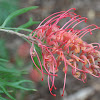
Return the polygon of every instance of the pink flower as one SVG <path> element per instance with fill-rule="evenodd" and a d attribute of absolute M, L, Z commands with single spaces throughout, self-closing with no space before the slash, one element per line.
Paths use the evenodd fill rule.
<path fill-rule="evenodd" d="M 29 75 L 32 81 L 35 81 L 33 82 L 38 83 L 41 79 L 41 74 L 35 69 L 31 69 Z"/>
<path fill-rule="evenodd" d="M 30 46 L 27 42 L 24 43 L 19 46 L 17 53 L 18 51 L 18 56 L 23 59 L 26 58 L 30 57 L 29 56 Z"/>
<path fill-rule="evenodd" d="M 83 28 L 79 30 L 80 29 L 75 29 L 76 26 L 82 22 L 86 22 L 87 18 L 81 16 L 76 14 L 73 12 L 71 12 L 71 10 L 75 10 L 75 8 L 73 8 L 66 11 L 57 12 L 49 16 L 42 21 L 39 25 L 30 35 L 32 38 L 36 39 L 38 47 L 42 48 L 41 49 L 42 55 L 42 59 L 41 61 L 39 55 L 34 46 L 35 42 L 33 40 L 32 45 L 32 46 L 30 50 L 31 57 L 34 64 L 42 73 L 42 79 L 43 81 L 44 74 L 48 75 L 48 85 L 50 92 L 53 96 L 55 96 L 57 95 L 52 93 L 52 88 L 56 89 L 55 85 L 54 84 L 55 77 L 57 77 L 57 73 L 59 70 L 59 65 L 60 67 L 61 63 L 64 63 L 64 66 L 62 66 L 62 70 L 64 73 L 65 74 L 64 79 L 64 83 L 62 96 L 64 95 L 64 91 L 66 82 L 66 77 L 69 66 L 72 70 L 72 75 L 76 78 L 81 81 L 86 82 L 87 74 L 88 73 L 95 77 L 100 77 L 100 50 L 100 44 L 98 43 L 93 43 L 89 44 L 83 41 L 82 38 L 85 34 L 90 33 L 92 36 L 92 31 L 96 29 L 100 29 L 100 27 L 97 26 L 93 24 Z M 69 17 L 70 19 L 69 21 L 65 23 L 62 27 L 58 26 L 59 21 L 62 19 L 66 18 Z M 33 58 L 35 58 L 33 57 L 37 56 L 40 66 L 41 67 L 37 66 Z M 50 80 L 52 84 L 50 87 Z M 90 28 L 93 27 L 95 28 Z M 34 35 L 33 33 L 34 31 Z"/>

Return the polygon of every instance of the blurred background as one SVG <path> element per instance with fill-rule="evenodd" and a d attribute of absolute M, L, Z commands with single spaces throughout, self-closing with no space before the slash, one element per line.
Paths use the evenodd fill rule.
<path fill-rule="evenodd" d="M 26 41 L 19 37 L 14 35 L 10 35 L 6 33 L 0 33 L 0 57 L 7 58 L 5 59 L 10 59 L 10 61 L 14 66 L 20 70 L 22 69 L 26 69 L 28 73 L 28 74 L 23 76 L 27 79 L 28 79 L 32 80 L 34 83 L 34 87 L 38 90 L 35 92 L 25 92 L 23 96 L 23 99 L 20 99 L 20 96 L 19 92 L 16 96 L 17 97 L 16 100 L 100 100 L 100 78 L 95 78 L 89 75 L 88 74 L 87 83 L 84 84 L 73 77 L 70 71 L 68 72 L 67 77 L 65 93 L 65 96 L 63 97 L 60 96 L 62 92 L 63 82 L 63 78 L 64 76 L 62 72 L 59 77 L 56 79 L 55 84 L 57 88 L 57 90 L 52 92 L 57 93 L 57 97 L 53 97 L 49 92 L 47 84 L 47 81 L 46 76 L 43 82 L 41 82 L 41 75 L 36 69 L 32 70 L 32 62 L 30 58 L 29 51 L 30 46 Z M 99 26 L 100 26 L 100 0 L 0 0 L 0 25 L 1 25 L 7 16 L 11 13 L 21 8 L 32 6 L 38 6 L 39 8 L 30 11 L 24 14 L 19 16 L 15 19 L 14 19 L 7 25 L 13 27 L 17 27 L 25 23 L 32 17 L 33 21 L 41 21 L 49 15 L 55 12 L 61 11 L 63 10 L 67 10 L 71 8 L 76 8 L 75 14 L 76 13 L 84 17 L 86 17 L 88 18 L 87 23 L 82 23 L 79 27 L 80 29 L 90 24 L 95 24 Z M 99 42 L 100 44 L 100 30 L 96 30 L 92 36 L 88 34 L 83 39 L 89 43 L 94 42 Z M 35 24 L 32 26 L 28 28 L 34 30 L 38 25 L 39 24 Z M 22 32 L 22 33 L 26 34 L 30 34 L 27 32 Z M 63 25 L 63 23 L 59 23 L 62 25 Z M 23 51 L 24 49 L 24 53 Z"/>

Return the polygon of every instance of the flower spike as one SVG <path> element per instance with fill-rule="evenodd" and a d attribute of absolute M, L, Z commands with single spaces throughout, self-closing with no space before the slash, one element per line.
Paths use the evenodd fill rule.
<path fill-rule="evenodd" d="M 100 78 L 100 44 L 98 43 L 93 43 L 89 44 L 81 39 L 83 38 L 85 34 L 90 33 L 92 36 L 92 31 L 93 31 L 100 28 L 96 25 L 95 24 L 89 25 L 81 29 L 75 29 L 76 26 L 83 22 L 86 22 L 87 18 L 83 17 L 80 16 L 73 12 L 71 12 L 71 10 L 75 10 L 75 8 L 72 8 L 67 11 L 62 11 L 54 13 L 43 20 L 39 25 L 30 35 L 30 37 L 35 39 L 37 41 L 32 41 L 32 45 L 30 51 L 31 58 L 34 64 L 37 68 L 42 74 L 42 81 L 44 77 L 44 74 L 48 75 L 48 85 L 50 93 L 54 96 L 56 96 L 56 94 L 53 94 L 52 91 L 53 87 L 56 91 L 56 88 L 54 82 L 56 77 L 59 70 L 59 66 L 62 64 L 64 65 L 62 69 L 65 75 L 64 76 L 64 83 L 62 96 L 64 95 L 64 91 L 66 83 L 66 78 L 68 69 L 71 68 L 72 72 L 72 75 L 77 79 L 84 82 L 84 84 L 87 80 L 87 74 L 89 74 L 95 77 Z M 62 26 L 59 26 L 58 24 L 60 20 L 66 18 L 68 17 L 71 19 Z M 37 44 L 40 49 L 41 49 L 42 59 L 39 58 L 39 54 L 38 53 L 35 49 L 34 44 Z M 36 65 L 36 64 L 33 58 L 35 57 L 36 56 L 40 65 L 40 67 Z M 33 33 L 34 31 L 34 35 L 32 35 Z"/>

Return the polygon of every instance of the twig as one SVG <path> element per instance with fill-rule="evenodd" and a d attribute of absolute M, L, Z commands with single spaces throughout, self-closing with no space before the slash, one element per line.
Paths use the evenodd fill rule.
<path fill-rule="evenodd" d="M 37 43 L 36 39 L 34 39 L 31 37 L 27 36 L 24 34 L 10 30 L 2 29 L 0 29 L 0 31 L 9 33 L 14 35 L 14 34 L 20 37 L 25 38 L 31 41 L 35 41 L 33 42 Z"/>

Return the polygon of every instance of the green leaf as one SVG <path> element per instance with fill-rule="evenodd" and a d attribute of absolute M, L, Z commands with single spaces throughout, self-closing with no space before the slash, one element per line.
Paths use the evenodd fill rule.
<path fill-rule="evenodd" d="M 0 61 L 3 62 L 8 62 L 8 60 L 0 58 Z"/>
<path fill-rule="evenodd" d="M 27 28 L 35 24 L 39 24 L 41 22 L 37 21 L 33 21 L 31 17 L 28 22 L 18 27 L 19 28 Z M 21 30 L 19 29 L 15 30 L 17 31 Z"/>
<path fill-rule="evenodd" d="M 31 88 L 26 88 L 20 85 L 21 83 L 30 82 L 32 83 L 32 81 L 28 80 L 22 80 L 20 81 L 11 83 L 7 83 L 8 86 L 20 89 L 25 90 L 31 91 L 29 90 L 34 91 L 36 91 L 36 89 L 31 89 L 33 88 L 29 89 Z"/>
<path fill-rule="evenodd" d="M 18 10 L 19 6 L 20 0 L 0 0 L 0 25 L 2 25 L 4 21 L 8 16 L 9 14 L 17 10 Z M 15 25 L 14 24 L 16 21 L 16 17 L 15 19 L 9 22 L 9 26 Z"/>
<path fill-rule="evenodd" d="M 38 67 L 39 68 L 41 68 L 37 57 L 35 57 L 33 58 L 35 63 Z M 34 64 L 33 62 L 33 67 L 36 67 Z"/>
<path fill-rule="evenodd" d="M 2 39 L 0 39 L 0 58 L 4 59 L 8 59 L 8 54 L 9 56 L 8 51 L 5 45 L 5 41 Z"/>
<path fill-rule="evenodd" d="M 2 97 L 0 97 L 0 100 L 9 100 Z"/>
<path fill-rule="evenodd" d="M 37 46 L 39 45 L 34 44 L 35 49 L 40 59 L 41 61 L 42 59 L 42 53 L 40 47 Z M 33 57 L 35 64 L 40 68 L 39 60 L 38 59 L 36 55 L 35 57 Z M 33 62 L 33 66 L 36 67 L 34 64 Z"/>
<path fill-rule="evenodd" d="M 39 45 L 35 44 L 34 45 L 35 49 L 39 55 L 39 56 L 43 57 L 42 56 L 41 48 L 37 46 Z"/>
<path fill-rule="evenodd" d="M 17 100 L 13 98 L 7 91 L 4 87 L 0 85 L 0 87 L 7 96 L 13 100 Z"/>
<path fill-rule="evenodd" d="M 16 70 L 16 69 L 9 68 L 9 69 L 5 67 L 0 66 L 0 72 L 5 72 L 12 73 L 16 74 L 14 73 L 19 74 L 22 72 Z"/>
<path fill-rule="evenodd" d="M 41 62 L 41 65 L 43 63 L 43 59 L 42 54 L 40 47 L 37 46 L 39 45 L 34 44 L 35 49 L 38 55 Z M 34 58 L 33 56 L 33 59 L 35 63 L 38 67 L 40 69 L 41 69 L 39 61 L 36 55 Z M 36 67 L 33 62 L 33 67 L 36 68 Z M 45 70 L 44 66 L 42 65 L 42 68 Z"/>
<path fill-rule="evenodd" d="M 5 93 L 1 90 L 0 89 L 0 94 L 3 93 Z"/>
<path fill-rule="evenodd" d="M 25 13 L 29 11 L 30 10 L 38 8 L 38 6 L 33 6 L 25 8 L 24 8 L 16 11 L 10 14 L 6 19 L 2 25 L 2 27 L 5 27 L 8 22 L 13 18 L 20 15 Z"/>

